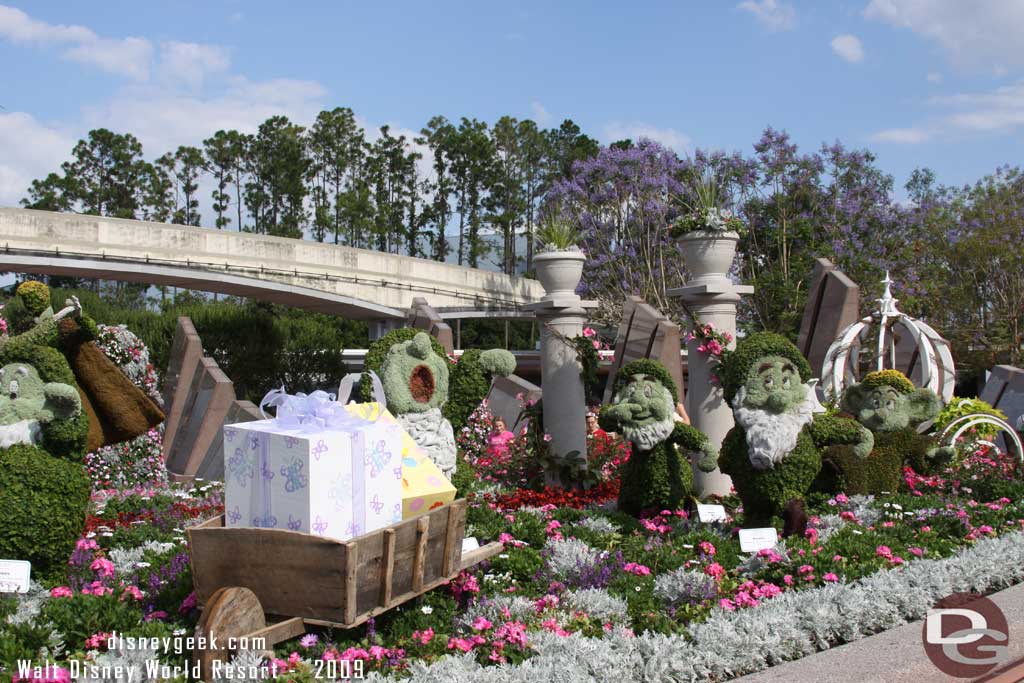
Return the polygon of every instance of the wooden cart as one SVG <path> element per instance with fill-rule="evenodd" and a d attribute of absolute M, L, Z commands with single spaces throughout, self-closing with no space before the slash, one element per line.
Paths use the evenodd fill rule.
<path fill-rule="evenodd" d="M 224 527 L 223 515 L 187 529 L 195 592 L 203 613 L 197 628 L 197 636 L 217 638 L 217 648 L 197 648 L 194 657 L 202 664 L 203 679 L 207 681 L 213 660 L 228 661 L 233 654 L 229 641 L 245 649 L 241 640 L 265 639 L 266 647 L 303 634 L 307 625 L 350 628 L 443 584 L 468 568 L 502 551 L 502 543 L 493 542 L 468 553 L 462 553 L 467 501 L 462 498 L 420 516 L 344 542 L 291 530 Z"/>

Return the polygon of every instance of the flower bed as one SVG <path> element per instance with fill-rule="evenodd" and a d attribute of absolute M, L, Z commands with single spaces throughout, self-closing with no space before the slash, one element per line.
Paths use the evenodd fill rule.
<path fill-rule="evenodd" d="M 616 496 L 618 481 L 609 478 L 588 490 L 518 489 L 482 479 L 470 486 L 467 534 L 504 541 L 507 550 L 443 587 L 350 631 L 313 630 L 276 648 L 272 672 L 282 681 L 312 681 L 332 667 L 411 680 L 724 680 L 920 618 L 936 599 L 963 590 L 987 592 L 1024 579 L 1024 486 L 1013 459 L 982 449 L 939 475 L 923 477 L 907 469 L 902 490 L 884 498 L 811 496 L 807 534 L 753 555 L 741 553 L 736 533 L 742 514 L 732 498 L 724 501 L 736 519 L 705 525 L 678 509 L 637 520 L 601 507 Z M 84 535 L 70 560 L 64 583 L 36 587 L 29 595 L 0 603 L 0 662 L 11 671 L 17 659 L 53 658 L 94 663 L 142 665 L 153 653 L 105 651 L 107 632 L 167 638 L 192 632 L 196 617 L 183 528 L 223 510 L 219 486 L 206 484 L 190 488 L 165 485 L 96 492 Z M 189 653 L 161 653 L 165 664 L 183 664 Z M 238 664 L 255 664 L 254 655 L 242 654 Z"/>

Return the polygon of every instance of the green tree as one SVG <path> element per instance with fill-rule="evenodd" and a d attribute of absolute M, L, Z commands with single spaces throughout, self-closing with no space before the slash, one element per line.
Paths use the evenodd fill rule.
<path fill-rule="evenodd" d="M 565 119 L 558 128 L 545 131 L 548 145 L 550 170 L 553 179 L 563 179 L 571 177 L 575 162 L 596 157 L 600 148 L 599 142 L 583 134 L 579 126 L 570 119 Z"/>
<path fill-rule="evenodd" d="M 457 132 L 455 127 L 443 116 L 435 116 L 428 123 L 417 142 L 429 146 L 433 156 L 434 181 L 430 187 L 432 194 L 429 210 L 426 214 L 428 221 L 434 223 L 434 229 L 430 234 L 431 250 L 430 257 L 443 262 L 450 250 L 446 235 L 447 228 L 452 216 L 451 196 L 455 188 L 455 183 L 452 171 Z"/>
<path fill-rule="evenodd" d="M 346 194 L 352 192 L 360 169 L 365 147 L 365 132 L 357 124 L 352 109 L 338 107 L 329 111 L 321 111 L 309 132 L 310 170 L 314 210 L 314 236 L 321 242 L 328 233 L 333 234 L 335 244 L 339 243 L 346 221 L 346 206 L 352 198 Z"/>
<path fill-rule="evenodd" d="M 274 116 L 261 124 L 250 148 L 248 168 L 250 179 L 246 186 L 246 201 L 255 222 L 253 228 L 255 232 L 279 236 L 296 238 L 301 237 L 306 214 L 304 204 L 308 191 L 305 181 L 309 164 L 303 127 L 293 124 L 285 116 Z"/>
<path fill-rule="evenodd" d="M 174 177 L 180 190 L 182 202 L 175 211 L 174 222 L 179 224 L 191 226 L 199 226 L 201 218 L 198 208 L 199 204 L 198 195 L 198 180 L 201 173 L 205 170 L 203 153 L 197 147 L 187 146 L 179 146 L 174 155 Z"/>
<path fill-rule="evenodd" d="M 229 225 L 232 220 L 226 214 L 230 207 L 231 197 L 228 191 L 229 187 L 234 181 L 234 173 L 238 165 L 236 157 L 240 151 L 238 140 L 239 134 L 235 131 L 228 132 L 220 129 L 214 135 L 203 142 L 203 150 L 206 167 L 213 176 L 217 184 L 211 195 L 213 202 L 212 208 L 218 214 L 214 224 L 218 229 L 222 229 Z"/>
<path fill-rule="evenodd" d="M 455 139 L 452 171 L 455 181 L 459 219 L 459 234 L 458 261 L 459 265 L 467 264 L 472 267 L 478 267 L 479 259 L 487 255 L 489 248 L 480 233 L 484 220 L 483 201 L 486 195 L 486 189 L 491 176 L 495 155 L 493 142 L 488 134 L 488 125 L 484 122 L 463 117 Z"/>

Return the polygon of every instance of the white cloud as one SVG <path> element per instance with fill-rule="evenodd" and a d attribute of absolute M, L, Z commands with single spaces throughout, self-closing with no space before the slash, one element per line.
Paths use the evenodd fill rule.
<path fill-rule="evenodd" d="M 738 9 L 751 13 L 760 23 L 770 30 L 777 31 L 792 29 L 797 25 L 797 18 L 795 9 L 787 3 L 776 0 L 745 0 L 737 5 Z"/>
<path fill-rule="evenodd" d="M 541 102 L 535 100 L 531 102 L 531 107 L 533 114 L 533 118 L 539 127 L 545 127 L 549 125 L 553 118 L 551 114 Z"/>
<path fill-rule="evenodd" d="M 837 36 L 831 41 L 831 45 L 833 52 L 846 61 L 850 63 L 858 63 L 862 61 L 864 57 L 863 47 L 860 40 L 856 36 L 849 34 L 842 34 Z"/>
<path fill-rule="evenodd" d="M 906 144 L 918 144 L 930 140 L 932 136 L 930 132 L 920 128 L 892 128 L 880 131 L 873 134 L 869 137 L 872 141 L 885 143 Z"/>
<path fill-rule="evenodd" d="M 117 39 L 102 38 L 90 29 L 76 25 L 55 25 L 34 19 L 19 9 L 0 5 L 0 37 L 16 43 L 34 45 L 40 47 L 59 46 L 63 48 L 62 56 L 66 59 L 96 67 L 106 72 L 117 74 L 140 80 L 148 78 L 153 49 L 152 44 L 147 39 L 132 37 Z"/>
<path fill-rule="evenodd" d="M 201 87 L 207 78 L 227 72 L 230 66 L 230 57 L 227 49 L 214 45 L 169 41 L 161 42 L 158 72 L 163 80 L 171 84 L 180 84 L 193 89 Z"/>
<path fill-rule="evenodd" d="M 929 72 L 926 77 L 926 79 L 929 83 L 938 84 L 943 81 L 943 77 L 942 73 L 936 72 Z"/>
<path fill-rule="evenodd" d="M 26 191 L 33 179 L 44 177 L 50 172 L 58 170 L 61 163 L 69 157 L 76 137 L 66 131 L 45 125 L 27 113 L 21 112 L 6 113 L 0 112 L 0 149 L 4 150 L 0 158 L 0 206 L 15 206 L 27 195 Z"/>
<path fill-rule="evenodd" d="M 960 67 L 988 69 L 1000 74 L 1010 67 L 1024 65 L 1024 43 L 1020 39 L 1021 28 L 1024 24 L 1024 3 L 1017 0 L 872 0 L 863 12 L 866 18 L 909 30 L 938 45 L 952 62 Z"/>
<path fill-rule="evenodd" d="M 1024 126 L 1024 80 L 1013 84 L 1000 87 L 988 92 L 961 93 L 953 95 L 932 97 L 926 103 L 935 112 L 928 123 L 907 128 L 897 128 L 880 131 L 869 137 L 874 140 L 884 142 L 917 143 L 939 138 L 946 139 L 981 134 L 1006 134 Z"/>
<path fill-rule="evenodd" d="M 624 139 L 630 139 L 635 142 L 642 138 L 651 139 L 682 154 L 688 153 L 692 148 L 692 141 L 690 137 L 672 128 L 660 128 L 643 122 L 635 122 L 631 123 L 612 123 L 605 126 L 604 131 L 604 138 L 606 142 L 612 142 Z"/>

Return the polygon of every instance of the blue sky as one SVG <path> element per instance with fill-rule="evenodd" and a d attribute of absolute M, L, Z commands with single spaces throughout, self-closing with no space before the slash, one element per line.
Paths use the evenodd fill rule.
<path fill-rule="evenodd" d="M 900 187 L 915 166 L 931 166 L 943 183 L 962 184 L 1021 158 L 1024 120 L 1024 0 L 870 0 L 827 2 L 759 0 L 612 2 L 439 2 L 9 2 L 0 10 L 0 205 L 15 205 L 31 179 L 56 168 L 87 129 L 101 126 L 138 135 L 150 159 L 180 144 L 195 144 L 220 127 L 252 130 L 269 115 L 283 113 L 306 125 L 323 107 L 350 106 L 369 132 L 384 123 L 411 134 L 435 114 L 475 117 L 492 122 L 505 113 L 549 126 L 569 117 L 601 141 L 649 136 L 685 152 L 697 146 L 748 152 L 766 125 L 787 130 L 805 151 L 838 139 L 849 146 L 870 148 Z"/>

